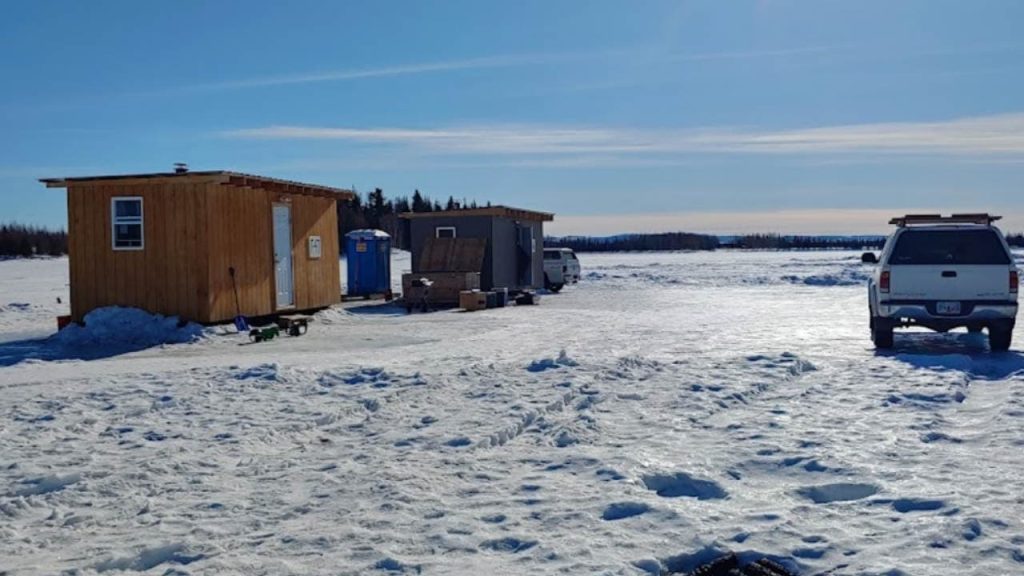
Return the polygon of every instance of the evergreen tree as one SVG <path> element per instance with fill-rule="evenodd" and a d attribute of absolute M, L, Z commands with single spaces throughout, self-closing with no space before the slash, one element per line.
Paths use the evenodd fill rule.
<path fill-rule="evenodd" d="M 400 197 L 395 199 L 394 203 L 393 208 L 394 213 L 399 215 L 410 212 L 411 210 L 409 199 L 406 197 Z"/>
<path fill-rule="evenodd" d="M 375 188 L 368 196 L 366 210 L 366 220 L 368 225 L 375 230 L 381 228 L 381 220 L 387 213 L 385 207 L 386 206 L 383 192 L 381 188 Z"/>
<path fill-rule="evenodd" d="M 413 195 L 411 208 L 413 212 L 424 212 L 429 211 L 429 202 L 426 202 L 418 189 L 416 189 Z"/>
<path fill-rule="evenodd" d="M 29 257 L 35 255 L 46 255 L 57 256 L 67 253 L 67 235 L 65 231 L 61 230 L 52 231 L 45 228 L 15 224 L 2 224 L 0 228 L 0 257 Z"/>

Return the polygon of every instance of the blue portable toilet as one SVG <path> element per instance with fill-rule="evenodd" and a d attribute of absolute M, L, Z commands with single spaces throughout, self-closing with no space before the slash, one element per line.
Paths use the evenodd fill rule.
<path fill-rule="evenodd" d="M 347 284 L 347 296 L 368 296 L 388 293 L 391 288 L 391 269 L 390 264 L 391 238 L 385 231 L 366 229 L 353 231 L 346 234 Z"/>

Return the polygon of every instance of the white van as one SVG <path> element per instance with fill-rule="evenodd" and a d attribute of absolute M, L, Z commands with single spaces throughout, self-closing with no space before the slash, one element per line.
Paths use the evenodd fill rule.
<path fill-rule="evenodd" d="M 579 281 L 581 270 L 579 261 L 574 252 L 568 248 L 549 248 L 544 250 L 544 274 L 545 288 L 553 292 L 558 292 L 567 284 L 574 284 Z"/>

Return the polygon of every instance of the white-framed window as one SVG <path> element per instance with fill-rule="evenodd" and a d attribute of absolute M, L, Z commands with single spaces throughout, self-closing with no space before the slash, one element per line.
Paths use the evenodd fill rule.
<path fill-rule="evenodd" d="M 456 228 L 452 226 L 443 226 L 435 228 L 435 238 L 456 238 Z"/>
<path fill-rule="evenodd" d="M 143 197 L 112 197 L 111 202 L 111 234 L 113 250 L 144 250 L 144 234 Z"/>

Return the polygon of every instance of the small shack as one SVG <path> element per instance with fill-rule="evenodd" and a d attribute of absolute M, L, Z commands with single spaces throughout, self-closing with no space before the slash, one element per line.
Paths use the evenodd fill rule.
<path fill-rule="evenodd" d="M 176 172 L 41 179 L 48 188 L 67 188 L 71 318 L 80 322 L 90 310 L 107 306 L 124 306 L 203 323 L 230 321 L 238 312 L 252 317 L 322 308 L 341 301 L 337 201 L 353 197 L 347 190 L 226 171 L 190 171 L 179 167 Z"/>
<path fill-rule="evenodd" d="M 553 214 L 500 206 L 487 207 L 433 212 L 406 213 L 401 216 L 410 222 L 409 233 L 413 273 L 438 271 L 425 269 L 424 254 L 429 239 L 480 239 L 486 241 L 480 273 L 480 289 L 507 288 L 511 291 L 542 288 L 544 284 L 543 273 L 543 223 L 554 220 Z"/>

